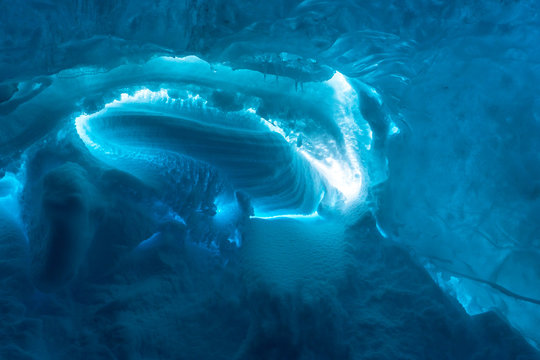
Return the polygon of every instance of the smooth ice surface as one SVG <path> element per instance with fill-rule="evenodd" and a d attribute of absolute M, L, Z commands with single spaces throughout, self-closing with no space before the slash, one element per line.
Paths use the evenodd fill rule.
<path fill-rule="evenodd" d="M 455 359 L 537 359 L 540 346 L 540 87 L 540 22 L 538 1 L 468 1 L 228 0 L 148 1 L 126 0 L 0 1 L 0 359 L 134 358 L 237 359 Z"/>

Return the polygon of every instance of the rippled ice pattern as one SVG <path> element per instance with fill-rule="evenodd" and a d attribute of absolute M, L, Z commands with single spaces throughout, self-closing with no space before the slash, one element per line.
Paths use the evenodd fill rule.
<path fill-rule="evenodd" d="M 540 6 L 536 0 L 509 1 L 197 0 L 21 0 L 0 2 L 0 359 L 540 359 Z"/>

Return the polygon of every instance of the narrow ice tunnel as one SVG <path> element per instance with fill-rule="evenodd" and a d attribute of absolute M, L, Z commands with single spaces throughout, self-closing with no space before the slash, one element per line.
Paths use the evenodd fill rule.
<path fill-rule="evenodd" d="M 442 1 L 254 0 L 141 1 L 43 0 L 0 3 L 0 359 L 361 359 L 539 359 L 540 339 L 540 148 L 539 4 L 533 0 L 489 2 Z"/>

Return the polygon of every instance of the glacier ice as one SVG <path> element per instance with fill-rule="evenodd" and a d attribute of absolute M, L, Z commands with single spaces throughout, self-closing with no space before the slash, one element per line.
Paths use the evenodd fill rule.
<path fill-rule="evenodd" d="M 273 0 L 268 2 L 211 0 L 28 1 L 0 2 L 0 358 L 234 358 L 238 359 L 419 358 L 538 358 L 540 313 L 539 141 L 539 7 L 534 0 L 490 2 Z"/>

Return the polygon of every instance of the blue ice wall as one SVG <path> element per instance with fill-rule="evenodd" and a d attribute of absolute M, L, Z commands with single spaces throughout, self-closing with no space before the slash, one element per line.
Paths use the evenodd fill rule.
<path fill-rule="evenodd" d="M 540 345 L 540 199 L 539 6 L 536 1 L 289 1 L 161 0 L 157 1 L 25 0 L 0 3 L 0 358 L 13 359 L 501 359 L 537 359 Z"/>

